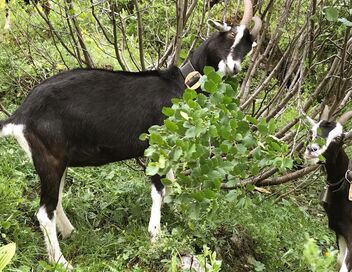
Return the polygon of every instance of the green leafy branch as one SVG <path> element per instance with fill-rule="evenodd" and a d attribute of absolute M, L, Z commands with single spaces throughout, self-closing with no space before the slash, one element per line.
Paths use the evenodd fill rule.
<path fill-rule="evenodd" d="M 203 93 L 198 93 L 190 89 L 185 90 L 182 98 L 177 98 L 172 100 L 173 105 L 162 110 L 167 117 L 162 126 L 154 126 L 149 129 L 149 134 L 140 135 L 141 140 L 149 140 L 150 147 L 145 151 L 145 155 L 149 160 L 146 171 L 148 175 L 156 175 L 165 176 L 170 169 L 174 171 L 177 177 L 176 181 L 163 178 L 163 183 L 173 189 L 169 201 L 173 199 L 185 209 L 203 206 L 209 207 L 215 202 L 223 182 L 230 186 L 236 184 L 241 180 L 257 174 L 265 167 L 275 167 L 282 171 L 292 168 L 293 162 L 288 156 L 288 145 L 275 137 L 276 125 L 274 119 L 268 122 L 263 118 L 257 119 L 241 111 L 239 107 L 239 101 L 235 98 L 237 94 L 239 85 L 236 79 L 225 79 L 211 67 L 205 67 L 204 75 L 201 79 Z"/>

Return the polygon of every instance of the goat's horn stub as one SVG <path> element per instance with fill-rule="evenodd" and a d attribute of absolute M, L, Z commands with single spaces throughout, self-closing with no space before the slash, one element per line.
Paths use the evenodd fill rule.
<path fill-rule="evenodd" d="M 352 116 L 352 111 L 349 111 L 345 113 L 336 121 L 338 122 L 342 125 L 344 125 Z"/>
<path fill-rule="evenodd" d="M 324 109 L 320 117 L 320 120 L 323 120 L 328 121 L 329 119 L 329 117 L 330 109 L 328 105 L 325 105 Z"/>
<path fill-rule="evenodd" d="M 256 16 L 255 16 L 251 19 L 253 20 L 255 24 L 253 28 L 250 33 L 253 38 L 253 39 L 257 39 L 256 38 L 258 35 L 262 27 L 262 22 L 260 18 Z"/>
<path fill-rule="evenodd" d="M 252 20 L 253 14 L 253 8 L 251 0 L 244 0 L 244 12 L 243 17 L 240 23 L 240 25 L 244 25 L 248 26 L 249 22 Z"/>

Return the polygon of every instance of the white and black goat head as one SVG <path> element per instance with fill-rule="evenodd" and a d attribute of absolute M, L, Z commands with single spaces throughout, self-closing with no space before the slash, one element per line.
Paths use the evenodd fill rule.
<path fill-rule="evenodd" d="M 253 18 L 253 6 L 251 0 L 244 0 L 244 14 L 239 26 L 236 26 L 234 20 L 231 25 L 224 23 L 217 22 L 212 20 L 208 20 L 208 24 L 219 31 L 214 34 L 207 40 L 201 46 L 194 54 L 191 62 L 196 66 L 203 67 L 206 65 L 216 67 L 218 67 L 218 70 L 228 76 L 231 76 L 237 73 L 241 70 L 241 64 L 244 58 L 252 49 L 256 45 L 255 40 L 262 26 L 261 18 L 254 16 Z M 253 19 L 254 25 L 251 31 L 249 29 L 249 24 Z M 201 56 L 203 52 L 207 52 L 205 56 Z"/>
<path fill-rule="evenodd" d="M 347 112 L 335 121 L 331 120 L 329 116 L 330 114 L 328 105 L 325 107 L 319 121 L 316 121 L 311 118 L 306 116 L 311 126 L 312 126 L 310 131 L 308 134 L 308 140 L 305 151 L 304 155 L 305 159 L 308 163 L 317 163 L 320 161 L 320 157 L 323 156 L 327 162 L 331 163 L 335 163 L 337 156 L 340 152 L 342 148 L 344 139 L 347 138 L 351 138 L 350 133 L 346 134 L 343 131 L 343 126 L 352 116 L 352 111 Z"/>

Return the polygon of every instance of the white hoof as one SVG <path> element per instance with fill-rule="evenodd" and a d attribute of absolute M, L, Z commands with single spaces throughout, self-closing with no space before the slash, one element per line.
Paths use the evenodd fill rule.
<path fill-rule="evenodd" d="M 75 229 L 72 225 L 68 228 L 66 228 L 61 231 L 60 232 L 62 236 L 63 239 L 66 239 L 70 237 L 75 230 Z"/>
<path fill-rule="evenodd" d="M 155 243 L 160 233 L 161 227 L 160 229 L 160 224 L 149 224 L 148 230 L 150 234 L 151 238 L 151 242 L 154 243 Z"/>
<path fill-rule="evenodd" d="M 63 257 L 65 256 L 60 256 L 57 260 L 53 260 L 52 258 L 51 262 L 54 263 L 58 264 L 60 265 L 68 271 L 73 271 L 73 266 Z"/>

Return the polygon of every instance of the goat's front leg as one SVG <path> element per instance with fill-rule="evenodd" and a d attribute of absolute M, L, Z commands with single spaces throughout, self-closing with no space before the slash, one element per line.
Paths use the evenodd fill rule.
<path fill-rule="evenodd" d="M 165 194 L 165 188 L 163 184 L 161 183 L 160 176 L 156 176 L 158 175 L 152 177 L 152 186 L 151 191 L 152 203 L 151 212 L 148 230 L 151 236 L 151 241 L 154 242 L 156 241 L 157 237 L 160 232 L 161 226 L 160 228 L 161 214 L 161 209 L 163 198 Z"/>
<path fill-rule="evenodd" d="M 157 237 L 160 232 L 161 210 L 162 202 L 166 192 L 166 190 L 164 186 L 161 181 L 161 177 L 158 175 L 156 175 L 151 178 L 152 180 L 152 188 L 151 193 L 152 201 L 152 205 L 150 218 L 148 230 L 151 236 L 151 241 L 154 242 L 156 241 Z M 166 177 L 170 180 L 174 180 L 175 178 L 174 174 L 172 170 L 171 170 L 167 173 Z"/>
<path fill-rule="evenodd" d="M 345 262 L 348 251 L 347 246 L 346 239 L 341 235 L 337 235 L 337 239 L 339 251 L 338 255 L 337 262 L 340 268 L 339 272 L 348 272 L 347 267 Z"/>
<path fill-rule="evenodd" d="M 338 264 L 340 268 L 339 272 L 348 272 L 352 271 L 352 242 L 351 235 L 347 234 L 348 235 L 338 235 L 338 245 L 339 249 L 338 260 Z M 346 231 L 349 232 L 349 230 Z"/>

